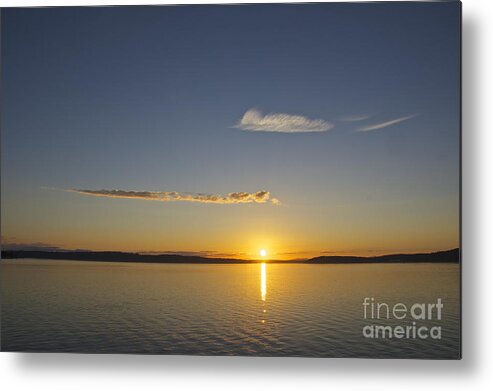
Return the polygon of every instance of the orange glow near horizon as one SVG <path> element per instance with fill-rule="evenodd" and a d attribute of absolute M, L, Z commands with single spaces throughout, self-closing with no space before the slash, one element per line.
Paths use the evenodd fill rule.
<path fill-rule="evenodd" d="M 247 205 L 219 206 L 188 203 L 167 205 L 160 203 L 105 199 L 97 197 L 81 198 L 72 198 L 63 193 L 43 193 L 52 204 L 50 208 L 39 208 L 37 203 L 24 204 L 17 199 L 11 201 L 2 216 L 2 245 L 15 244 L 29 248 L 38 246 L 68 250 L 111 251 L 146 253 L 166 253 L 202 256 L 210 258 L 231 258 L 263 262 L 301 260 L 327 255 L 375 256 L 384 254 L 430 252 L 459 248 L 459 237 L 457 203 L 453 197 L 446 200 L 416 201 L 412 208 L 403 210 L 400 204 L 382 203 L 375 212 L 365 204 L 341 208 L 337 208 L 330 203 L 307 205 L 299 210 L 293 203 L 288 206 Z M 26 221 L 20 219 L 17 210 L 22 210 Z M 54 214 L 54 210 L 62 216 L 63 225 Z M 28 216 L 37 216 L 34 221 L 29 221 Z M 2 198 L 2 206 L 6 205 Z"/>
<path fill-rule="evenodd" d="M 162 253 L 200 256 L 210 258 L 229 258 L 262 262 L 300 260 L 329 255 L 373 256 L 400 253 L 412 253 L 441 251 L 459 247 L 453 223 L 446 225 L 451 231 L 441 234 L 431 234 L 437 229 L 433 226 L 426 226 L 418 233 L 402 235 L 400 231 L 390 232 L 383 230 L 376 230 L 364 235 L 360 232 L 350 234 L 341 231 L 325 232 L 324 236 L 319 232 L 304 231 L 297 235 L 282 226 L 269 227 L 267 222 L 259 227 L 247 227 L 237 230 L 214 232 L 196 232 L 191 228 L 160 231 L 158 235 L 150 226 L 140 230 L 127 231 L 117 226 L 113 226 L 102 232 L 97 229 L 91 230 L 73 229 L 57 230 L 44 230 L 41 234 L 36 231 L 24 232 L 20 230 L 10 230 L 7 235 L 2 237 L 2 245 L 25 243 L 28 248 L 40 244 L 66 250 L 84 249 L 91 251 L 115 251 L 158 254 Z"/>

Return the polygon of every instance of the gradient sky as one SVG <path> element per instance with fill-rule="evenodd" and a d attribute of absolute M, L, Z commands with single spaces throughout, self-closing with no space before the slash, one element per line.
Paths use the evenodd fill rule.
<path fill-rule="evenodd" d="M 194 252 L 256 258 L 260 248 L 266 248 L 271 258 L 287 259 L 327 254 L 365 254 L 430 251 L 459 246 L 459 218 L 460 6 L 458 2 L 392 3 L 161 7 L 2 9 L 2 114 L 1 223 L 3 244 L 31 245 L 102 250 Z M 269 202 L 221 203 L 114 198 L 63 190 L 170 192 L 218 195 L 236 192 L 269 191 Z M 301 116 L 307 128 L 319 131 L 298 132 L 290 114 Z M 243 116 L 248 110 L 258 110 L 249 123 Z"/>

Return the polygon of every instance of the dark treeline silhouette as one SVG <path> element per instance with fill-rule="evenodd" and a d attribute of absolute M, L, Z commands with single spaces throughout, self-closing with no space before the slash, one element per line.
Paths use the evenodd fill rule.
<path fill-rule="evenodd" d="M 44 251 L 40 250 L 36 251 L 24 250 L 3 250 L 1 254 L 2 259 L 19 259 L 26 258 L 60 260 L 96 261 L 105 262 L 127 262 L 160 263 L 229 264 L 258 263 L 266 262 L 259 260 L 242 260 L 231 258 L 209 258 L 205 257 L 173 254 L 145 254 L 122 252 L 98 251 Z M 350 256 L 321 256 L 305 260 L 288 261 L 274 260 L 266 261 L 271 263 L 296 263 L 319 264 L 343 264 L 366 263 L 460 263 L 460 249 L 456 248 L 451 250 L 430 253 L 410 254 L 394 254 L 368 257 Z"/>
<path fill-rule="evenodd" d="M 349 256 L 321 256 L 304 261 L 305 263 L 316 264 L 323 264 L 327 263 L 336 264 L 361 263 L 460 263 L 460 248 L 449 250 L 430 253 L 402 254 L 393 254 L 369 257 Z"/>

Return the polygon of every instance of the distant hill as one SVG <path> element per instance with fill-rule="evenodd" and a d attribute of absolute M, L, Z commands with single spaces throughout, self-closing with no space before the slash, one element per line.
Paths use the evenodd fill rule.
<path fill-rule="evenodd" d="M 257 262 L 225 258 L 210 258 L 195 256 L 172 254 L 145 254 L 122 252 L 100 251 L 40 251 L 16 250 L 10 251 L 2 251 L 2 259 L 8 259 L 31 258 L 40 259 L 63 260 L 97 261 L 102 262 L 132 262 L 155 263 L 234 263 Z"/>
<path fill-rule="evenodd" d="M 460 249 L 456 248 L 451 250 L 428 253 L 406 254 L 394 254 L 369 257 L 347 256 L 321 256 L 307 260 L 305 263 L 316 264 L 340 264 L 363 263 L 460 263 Z"/>
<path fill-rule="evenodd" d="M 183 263 L 206 264 L 230 264 L 261 263 L 261 260 L 242 260 L 230 258 L 211 258 L 196 256 L 168 254 L 143 254 L 135 253 L 102 251 L 98 252 L 84 251 L 50 251 L 10 250 L 6 250 L 1 252 L 2 259 L 19 259 L 26 258 L 60 260 L 96 261 L 103 262 L 131 262 L 154 263 Z M 322 256 L 306 260 L 290 261 L 269 260 L 268 263 L 296 263 L 319 264 L 343 264 L 366 263 L 460 263 L 460 248 L 450 250 L 431 253 L 411 254 L 394 254 L 370 257 L 346 256 Z"/>

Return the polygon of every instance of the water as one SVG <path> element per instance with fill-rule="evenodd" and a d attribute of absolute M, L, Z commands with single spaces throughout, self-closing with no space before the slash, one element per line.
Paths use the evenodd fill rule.
<path fill-rule="evenodd" d="M 422 264 L 314 265 L 290 264 L 202 265 L 114 263 L 32 260 L 1 260 L 1 337 L 2 351 L 33 351 L 221 355 L 348 357 L 396 357 L 457 358 L 459 354 L 460 309 L 459 304 L 459 266 L 450 264 Z M 441 325 L 441 339 L 370 339 L 363 336 L 363 326 L 373 323 L 371 319 L 364 319 L 362 302 L 366 296 L 390 304 L 434 303 L 441 297 L 444 305 L 441 320 L 421 321 L 422 326 Z M 409 316 L 402 320 L 380 320 L 382 325 L 411 325 L 413 320 Z"/>

